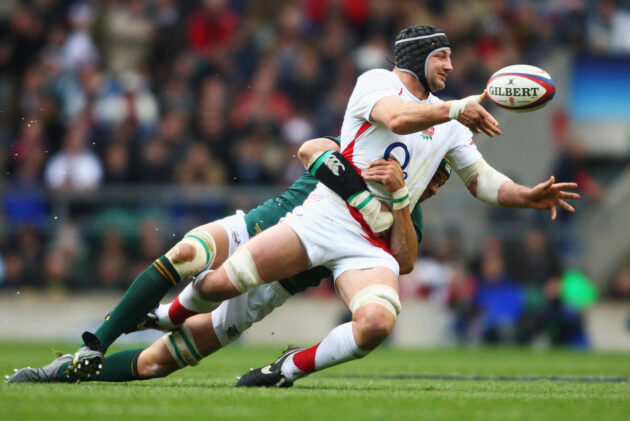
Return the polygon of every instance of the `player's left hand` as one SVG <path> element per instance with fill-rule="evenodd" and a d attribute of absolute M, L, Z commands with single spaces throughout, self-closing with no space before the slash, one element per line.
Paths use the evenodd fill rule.
<path fill-rule="evenodd" d="M 563 199 L 580 199 L 579 193 L 568 192 L 564 189 L 573 189 L 578 187 L 577 183 L 569 182 L 555 183 L 555 177 L 551 176 L 548 180 L 537 185 L 531 189 L 527 197 L 529 207 L 540 210 L 551 209 L 551 220 L 555 220 L 557 216 L 556 205 L 572 213 L 576 210 Z"/>
<path fill-rule="evenodd" d="M 399 163 L 391 157 L 386 160 L 382 159 L 371 162 L 362 173 L 363 179 L 367 181 L 375 181 L 383 184 L 388 192 L 392 193 L 397 191 L 405 186 L 404 175 Z"/>

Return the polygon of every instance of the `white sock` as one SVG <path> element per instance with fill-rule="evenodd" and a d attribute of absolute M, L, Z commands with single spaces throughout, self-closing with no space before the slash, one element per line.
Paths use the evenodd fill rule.
<path fill-rule="evenodd" d="M 160 304 L 156 310 L 156 314 L 158 318 L 157 324 L 162 328 L 170 330 L 184 322 L 186 318 L 199 313 L 205 313 L 213 311 L 220 303 L 207 301 L 202 298 L 195 287 L 195 280 L 186 286 L 175 300 L 167 304 Z"/>
<path fill-rule="evenodd" d="M 206 313 L 215 309 L 219 305 L 215 302 L 211 302 L 206 300 L 201 297 L 195 285 L 197 284 L 197 279 L 195 279 L 186 286 L 178 296 L 180 304 L 185 308 L 196 313 Z"/>
<path fill-rule="evenodd" d="M 349 361 L 361 358 L 371 352 L 359 348 L 355 340 L 352 328 L 352 321 L 335 327 L 317 346 L 298 352 L 284 362 L 282 369 L 282 373 L 288 380 L 292 381 L 303 377 L 312 372 L 317 371 Z"/>
<path fill-rule="evenodd" d="M 157 324 L 159 327 L 170 330 L 175 327 L 170 318 L 168 312 L 170 307 L 173 302 L 166 304 L 160 304 L 155 311 L 156 316 L 158 317 Z"/>

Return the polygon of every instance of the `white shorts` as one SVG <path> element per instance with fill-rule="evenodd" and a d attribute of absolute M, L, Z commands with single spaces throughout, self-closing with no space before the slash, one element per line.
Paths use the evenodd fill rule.
<path fill-rule="evenodd" d="M 235 214 L 221 219 L 217 221 L 225 230 L 228 236 L 229 245 L 228 256 L 232 255 L 238 247 L 246 243 L 250 238 L 244 216 L 244 212 L 238 209 Z"/>
<path fill-rule="evenodd" d="M 261 285 L 237 297 L 225 301 L 216 309 L 212 311 L 212 321 L 215 332 L 222 347 L 226 346 L 238 337 L 254 323 L 260 321 L 269 314 L 276 308 L 281 305 L 292 295 L 284 289 L 278 281 L 275 281 L 270 283 Z"/>
<path fill-rule="evenodd" d="M 297 234 L 308 255 L 310 267 L 324 266 L 331 270 L 335 279 L 346 271 L 351 270 L 384 267 L 391 269 L 397 277 L 399 273 L 399 265 L 393 256 L 387 251 L 371 242 L 366 232 L 362 229 L 360 224 L 352 217 L 343 200 L 325 187 L 320 185 L 308 197 L 302 206 L 297 207 L 280 221 L 291 227 Z"/>
<path fill-rule="evenodd" d="M 260 321 L 276 308 L 281 305 L 292 295 L 283 288 L 279 282 L 275 281 L 271 283 L 262 285 L 234 298 L 223 301 L 219 307 L 212 311 L 212 321 L 215 332 L 223 348 L 237 338 L 254 323 Z M 228 256 L 232 255 L 238 247 L 244 244 L 250 239 L 243 212 L 238 210 L 235 214 L 216 221 L 225 229 L 228 236 L 229 245 Z M 199 280 L 204 278 L 211 270 L 206 270 L 198 275 Z"/>

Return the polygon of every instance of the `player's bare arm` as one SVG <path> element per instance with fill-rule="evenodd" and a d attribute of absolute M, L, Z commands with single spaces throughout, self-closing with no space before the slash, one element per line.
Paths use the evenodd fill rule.
<path fill-rule="evenodd" d="M 514 182 L 487 164 L 482 158 L 470 166 L 457 171 L 460 176 L 473 196 L 492 205 L 513 208 L 531 208 L 541 210 L 549 209 L 551 213 L 551 219 L 555 221 L 557 214 L 556 205 L 570 212 L 576 211 L 565 199 L 580 199 L 580 194 L 573 192 L 569 192 L 565 189 L 574 189 L 578 187 L 577 183 L 569 182 L 555 183 L 555 177 L 551 176 L 548 180 L 533 187 L 528 187 Z"/>
<path fill-rule="evenodd" d="M 321 153 L 327 151 L 339 151 L 340 149 L 338 144 L 332 140 L 327 138 L 317 138 L 306 141 L 302 144 L 298 150 L 298 157 L 307 170 L 309 167 L 309 163 L 310 159 L 318 153 Z"/>
<path fill-rule="evenodd" d="M 455 119 L 476 133 L 484 132 L 490 136 L 501 135 L 498 123 L 494 117 L 479 104 L 489 96 L 486 90 L 481 95 L 470 96 L 459 100 L 428 104 L 404 101 L 398 96 L 392 96 L 383 98 L 374 105 L 370 115 L 370 119 L 384 124 L 394 133 L 403 135 L 418 132 L 439 124 Z M 419 99 L 427 99 L 429 90 L 438 91 L 445 87 L 447 76 L 453 69 L 450 57 L 451 53 L 449 47 L 431 54 L 427 59 L 426 74 L 415 75 L 407 69 L 401 70 L 399 63 L 394 71 L 398 77 L 412 94 Z M 396 51 L 397 55 L 403 56 L 405 51 Z"/>
<path fill-rule="evenodd" d="M 384 124 L 394 133 L 402 135 L 418 132 L 453 119 L 452 116 L 474 132 L 479 133 L 483 132 L 490 136 L 501 135 L 498 123 L 490 113 L 479 103 L 487 98 L 487 90 L 483 94 L 465 98 L 461 100 L 444 102 L 433 104 L 425 104 L 414 102 L 405 102 L 400 97 L 392 96 L 381 99 L 374 106 L 370 115 L 371 120 Z M 401 80 L 411 77 L 403 72 L 399 72 Z M 452 107 L 460 112 L 451 113 Z"/>
<path fill-rule="evenodd" d="M 556 183 L 553 175 L 549 179 L 531 188 L 526 186 L 520 185 L 513 182 L 508 182 L 501 186 L 498 196 L 499 205 L 506 207 L 521 208 L 531 208 L 541 210 L 549 209 L 551 212 L 551 220 L 555 220 L 557 216 L 556 206 L 561 206 L 559 207 L 574 214 L 575 210 L 565 199 L 580 199 L 579 193 L 565 191 L 565 189 L 574 189 L 578 187 L 578 184 L 574 182 L 566 182 Z"/>
<path fill-rule="evenodd" d="M 413 102 L 406 102 L 397 96 L 389 96 L 378 101 L 374 106 L 370 115 L 370 119 L 375 122 L 379 122 L 383 124 L 394 133 L 402 135 L 409 134 L 421 131 L 440 123 L 444 123 L 449 121 L 449 107 L 448 103 L 428 104 L 424 104 Z"/>
<path fill-rule="evenodd" d="M 403 172 L 398 162 L 391 158 L 387 160 L 380 160 L 372 162 L 368 166 L 363 172 L 363 178 L 367 181 L 375 181 L 384 185 L 387 191 L 394 195 L 398 192 L 402 192 L 403 197 L 400 202 L 395 202 L 392 211 L 394 222 L 391 229 L 390 238 L 390 250 L 400 265 L 400 273 L 405 274 L 411 272 L 414 267 L 418 252 L 418 242 L 414 228 L 412 223 L 408 201 L 408 195 L 405 203 L 404 195 L 406 191 Z"/>
<path fill-rule="evenodd" d="M 364 181 L 352 165 L 339 151 L 339 147 L 334 141 L 324 138 L 320 138 L 306 141 L 298 151 L 298 156 L 308 172 L 352 206 L 358 210 L 374 233 L 383 232 L 390 228 L 393 222 L 393 217 L 387 209 L 383 209 L 379 201 L 373 197 Z"/>

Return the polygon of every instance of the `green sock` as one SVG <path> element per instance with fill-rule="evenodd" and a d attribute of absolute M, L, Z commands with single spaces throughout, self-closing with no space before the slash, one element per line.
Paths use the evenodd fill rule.
<path fill-rule="evenodd" d="M 99 375 L 95 375 L 80 381 L 101 381 L 110 382 L 136 380 L 141 380 L 137 371 L 137 361 L 140 354 L 144 349 L 132 349 L 119 352 L 106 357 L 104 367 Z M 59 382 L 74 382 L 77 380 L 66 376 L 65 371 L 69 363 L 65 363 L 62 367 L 58 379 Z"/>
<path fill-rule="evenodd" d="M 110 382 L 136 380 L 142 379 L 138 375 L 137 366 L 137 362 L 140 355 L 144 349 L 131 349 L 115 353 L 105 358 L 104 366 L 100 374 L 93 377 L 93 380 L 98 381 L 106 381 Z"/>
<path fill-rule="evenodd" d="M 140 274 L 134 281 L 118 304 L 95 333 L 101 343 L 101 350 L 104 354 L 108 348 L 121 334 L 134 328 L 144 315 L 156 307 L 169 289 L 180 281 L 179 275 L 166 257 L 162 256 Z"/>
<path fill-rule="evenodd" d="M 75 382 L 78 380 L 69 377 L 65 374 L 67 368 L 70 363 L 71 362 L 67 362 L 62 365 L 60 370 L 58 374 L 57 381 L 60 382 Z"/>

